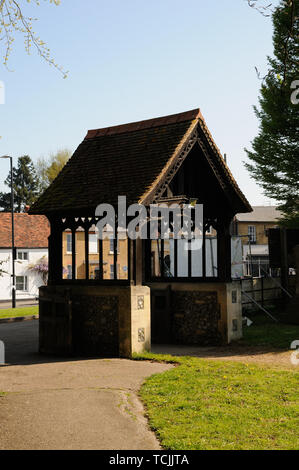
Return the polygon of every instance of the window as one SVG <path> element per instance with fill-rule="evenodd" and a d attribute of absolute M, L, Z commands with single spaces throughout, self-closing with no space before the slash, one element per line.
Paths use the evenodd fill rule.
<path fill-rule="evenodd" d="M 17 254 L 17 259 L 20 260 L 28 260 L 28 252 L 24 251 L 18 251 Z"/>
<path fill-rule="evenodd" d="M 248 227 L 248 231 L 249 239 L 250 243 L 256 243 L 256 227 L 254 226 L 249 225 Z"/>
<path fill-rule="evenodd" d="M 110 264 L 110 279 L 113 280 L 114 280 L 114 264 Z M 118 264 L 117 263 L 116 270 L 117 268 L 116 279 L 118 279 L 121 277 L 119 276 L 120 270 L 120 265 Z"/>
<path fill-rule="evenodd" d="M 72 279 L 72 267 L 73 266 L 69 265 L 67 267 L 67 279 Z"/>
<path fill-rule="evenodd" d="M 98 252 L 98 242 L 97 235 L 93 234 L 89 234 L 89 253 L 92 254 L 97 254 Z"/>
<path fill-rule="evenodd" d="M 67 253 L 72 253 L 72 234 L 70 233 L 69 233 L 66 235 L 67 247 L 66 249 Z"/>
<path fill-rule="evenodd" d="M 28 289 L 28 280 L 27 276 L 16 276 L 16 290 L 19 291 L 27 291 Z"/>
<path fill-rule="evenodd" d="M 108 239 L 110 240 L 110 254 L 114 254 L 114 239 L 112 238 Z M 117 239 L 117 253 L 119 253 L 119 239 Z"/>
<path fill-rule="evenodd" d="M 113 281 L 114 277 L 114 265 L 112 264 L 110 264 L 110 279 L 112 279 Z"/>

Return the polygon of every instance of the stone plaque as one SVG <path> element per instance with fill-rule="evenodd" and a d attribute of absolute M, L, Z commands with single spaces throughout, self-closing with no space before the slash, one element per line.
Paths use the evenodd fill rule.
<path fill-rule="evenodd" d="M 144 297 L 143 295 L 139 295 L 138 297 L 137 295 L 137 309 L 139 310 L 143 310 L 144 308 Z"/>
<path fill-rule="evenodd" d="M 138 331 L 138 342 L 145 342 L 145 329 L 143 328 L 139 328 Z"/>

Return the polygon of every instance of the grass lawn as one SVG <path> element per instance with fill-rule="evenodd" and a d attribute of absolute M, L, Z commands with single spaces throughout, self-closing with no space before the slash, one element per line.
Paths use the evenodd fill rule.
<path fill-rule="evenodd" d="M 155 431 L 164 448 L 173 450 L 226 449 L 299 449 L 298 427 L 299 423 L 299 399 L 298 395 L 299 377 L 297 372 L 269 368 L 232 362 L 211 361 L 197 358 L 164 356 L 147 353 L 142 355 L 135 355 L 134 359 L 151 359 L 178 363 L 178 366 L 162 374 L 157 374 L 147 379 L 141 389 L 140 394 L 148 413 L 151 428 Z"/>
<path fill-rule="evenodd" d="M 254 346 L 270 346 L 275 348 L 290 349 L 290 344 L 295 340 L 299 340 L 299 325 L 291 325 L 273 322 L 270 318 L 264 315 L 255 315 L 253 316 L 247 315 L 253 322 L 252 326 L 243 328 L 243 339 L 239 342 L 242 344 Z"/>
<path fill-rule="evenodd" d="M 35 306 L 31 307 L 18 308 L 12 309 L 13 308 L 8 309 L 0 309 L 0 319 L 5 318 L 22 317 L 29 316 L 38 315 L 38 306 Z"/>

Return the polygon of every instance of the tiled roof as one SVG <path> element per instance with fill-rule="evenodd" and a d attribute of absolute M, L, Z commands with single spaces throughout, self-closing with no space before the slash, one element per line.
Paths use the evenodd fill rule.
<path fill-rule="evenodd" d="M 87 135 L 65 167 L 52 184 L 32 207 L 29 213 L 36 214 L 41 214 L 81 212 L 93 213 L 98 204 L 103 203 L 117 204 L 118 196 L 127 196 L 127 204 L 146 202 L 154 191 L 160 180 L 166 173 L 181 149 L 187 142 L 194 129 L 199 126 L 205 135 L 214 158 L 218 167 L 231 188 L 239 205 L 239 211 L 245 210 L 251 210 L 249 203 L 238 187 L 213 140 L 207 128 L 199 108 L 184 113 L 123 125 L 88 131 Z"/>
<path fill-rule="evenodd" d="M 20 248 L 48 248 L 48 239 L 50 232 L 49 224 L 47 218 L 41 215 L 30 215 L 26 213 L 14 213 L 14 220 L 15 247 Z M 9 248 L 12 246 L 11 239 L 11 213 L 0 212 L 0 248 Z"/>
<path fill-rule="evenodd" d="M 236 219 L 240 222 L 270 222 L 277 223 L 278 219 L 282 217 L 282 212 L 278 210 L 275 206 L 253 206 L 253 212 L 244 214 L 242 213 L 236 215 Z"/>

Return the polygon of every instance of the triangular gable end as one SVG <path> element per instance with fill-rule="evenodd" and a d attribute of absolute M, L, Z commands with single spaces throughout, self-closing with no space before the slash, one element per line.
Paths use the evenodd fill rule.
<path fill-rule="evenodd" d="M 89 131 L 83 141 L 55 180 L 32 207 L 29 213 L 36 214 L 43 214 L 51 216 L 59 215 L 64 217 L 69 215 L 92 216 L 98 204 L 105 203 L 116 205 L 119 196 L 126 195 L 128 205 L 139 202 L 145 204 L 151 203 L 162 195 L 165 187 L 175 176 L 188 155 L 196 144 L 200 145 L 220 185 L 227 189 L 228 201 L 233 202 L 234 212 L 249 212 L 252 208 L 238 187 L 213 140 L 199 109 L 155 119 Z"/>

